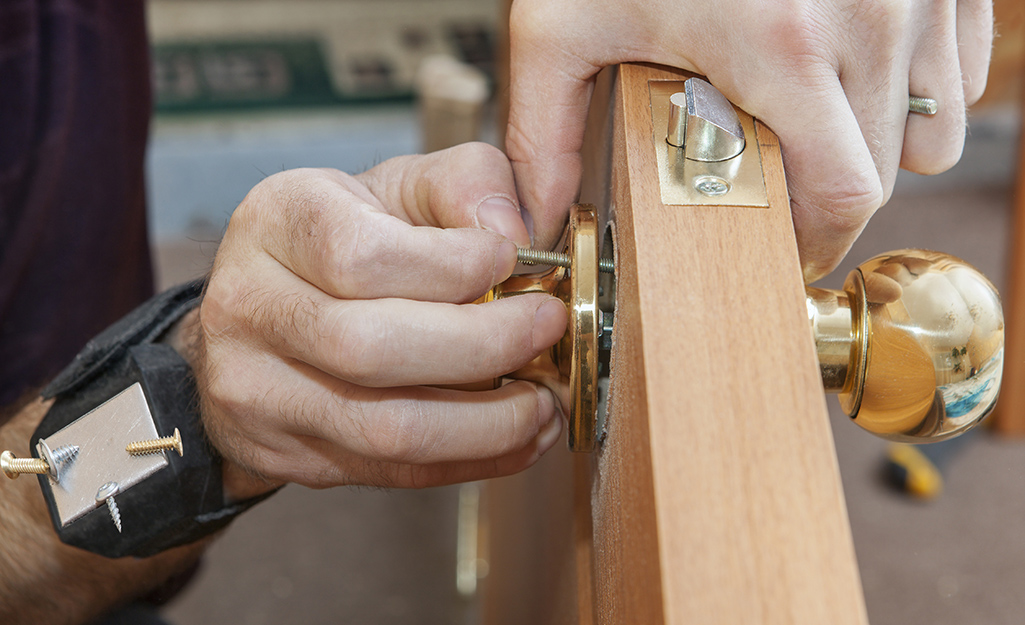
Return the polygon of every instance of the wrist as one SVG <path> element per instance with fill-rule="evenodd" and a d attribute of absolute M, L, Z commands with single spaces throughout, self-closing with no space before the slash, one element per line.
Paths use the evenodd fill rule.
<path fill-rule="evenodd" d="M 200 417 L 205 437 L 211 447 L 222 459 L 222 485 L 224 493 L 225 503 L 234 503 L 270 492 L 281 487 L 284 483 L 266 479 L 237 462 L 228 451 L 231 446 L 211 436 L 211 432 L 220 432 L 222 428 L 210 428 L 210 421 L 216 418 L 216 411 L 211 409 L 203 397 L 203 386 L 200 377 L 204 369 L 202 342 L 202 333 L 198 306 L 185 315 L 166 332 L 161 341 L 174 348 L 189 365 L 196 376 L 199 396 Z"/>

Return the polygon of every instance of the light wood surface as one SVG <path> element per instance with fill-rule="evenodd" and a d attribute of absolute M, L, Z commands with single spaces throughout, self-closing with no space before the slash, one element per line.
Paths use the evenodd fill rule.
<path fill-rule="evenodd" d="M 1019 139 L 1017 174 L 1011 209 L 1012 224 L 1008 263 L 1008 278 L 1003 294 L 1006 325 L 1004 371 L 1004 380 L 993 420 L 994 426 L 1001 434 L 1013 436 L 1025 436 L 1025 385 L 1021 384 L 1025 377 L 1025 132 L 1021 132 Z M 1025 95 L 1021 100 L 1022 115 L 1025 116 Z"/>
<path fill-rule="evenodd" d="M 607 442 L 600 453 L 571 460 L 547 458 L 544 465 L 506 483 L 535 483 L 528 496 L 504 507 L 502 523 L 514 533 L 492 526 L 492 543 L 538 544 L 526 529 L 530 522 L 541 526 L 548 542 L 546 558 L 508 568 L 493 550 L 485 604 L 486 623 L 667 623 L 864 624 L 867 620 L 825 404 L 806 309 L 778 142 L 768 129 L 759 125 L 757 143 L 765 165 L 771 208 L 662 206 L 655 167 L 656 132 L 651 128 L 648 80 L 682 78 L 662 68 L 625 64 L 611 90 L 611 159 L 599 148 L 587 158 L 591 176 L 583 195 L 608 195 L 616 233 L 617 301 Z M 510 600 L 505 574 L 544 581 L 545 592 L 574 591 L 574 598 L 549 597 L 543 602 L 519 585 L 512 602 L 545 605 L 560 612 L 536 614 L 528 621 L 505 618 Z M 590 120 L 593 132 L 608 133 L 600 104 Z M 562 484 L 557 510 L 541 485 Z M 554 565 L 561 573 L 556 584 L 550 574 Z M 565 507 L 576 501 L 576 515 Z"/>

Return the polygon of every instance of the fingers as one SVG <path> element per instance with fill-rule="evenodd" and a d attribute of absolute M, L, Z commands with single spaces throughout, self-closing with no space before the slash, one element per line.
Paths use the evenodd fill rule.
<path fill-rule="evenodd" d="M 280 355 L 302 361 L 338 378 L 363 386 L 380 387 L 419 384 L 455 384 L 493 378 L 520 368 L 563 336 L 568 318 L 564 304 L 555 298 L 539 294 L 504 299 L 480 305 L 459 305 L 396 299 L 341 301 L 310 288 L 300 289 L 275 279 L 273 266 L 264 271 L 264 288 L 239 296 L 226 290 L 227 279 L 218 280 L 209 287 L 205 324 L 215 333 L 230 335 L 246 334 L 259 337 Z M 226 329 L 207 323 L 221 309 L 233 310 L 234 325 Z"/>
<path fill-rule="evenodd" d="M 548 32 L 551 25 L 561 23 L 565 16 L 548 16 L 547 3 L 513 3 L 510 36 L 510 111 L 505 140 L 506 151 L 513 165 L 521 201 L 529 212 L 534 224 L 534 245 L 547 250 L 556 243 L 561 233 L 571 205 L 577 197 L 582 173 L 581 149 L 586 118 L 593 85 L 592 77 L 602 68 L 585 60 L 584 56 L 567 54 L 560 43 L 566 43 L 558 34 Z"/>
<path fill-rule="evenodd" d="M 941 173 L 956 164 L 962 154 L 965 137 L 965 95 L 960 68 L 956 10 L 950 2 L 927 3 L 921 21 L 927 24 L 929 36 L 923 39 L 910 63 L 908 89 L 911 94 L 934 99 L 939 103 L 936 115 L 908 114 L 900 165 L 907 170 L 926 175 Z"/>
<path fill-rule="evenodd" d="M 415 225 L 449 228 L 484 228 L 505 236 L 521 246 L 530 246 L 530 236 L 520 214 L 512 169 L 505 155 L 494 147 L 481 143 L 472 143 L 421 156 L 402 157 L 391 159 L 355 178 L 366 186 L 390 213 Z"/>
<path fill-rule="evenodd" d="M 259 241 L 270 256 L 293 273 L 334 297 L 344 299 L 396 297 L 434 301 L 467 302 L 477 298 L 510 275 L 516 263 L 516 246 L 502 236 L 475 228 L 444 229 L 413 226 L 383 211 L 372 196 L 366 200 L 356 192 L 369 193 L 351 177 L 340 172 L 321 170 L 296 170 L 271 177 L 264 181 L 269 202 L 278 202 L 274 210 L 237 210 L 226 238 L 246 238 L 251 231 L 259 232 Z M 439 192 L 440 212 L 458 204 Z"/>
<path fill-rule="evenodd" d="M 973 105 L 982 95 L 986 86 L 994 35 L 993 0 L 958 0 L 956 11 L 957 50 L 959 58 L 966 105 Z"/>
<path fill-rule="evenodd" d="M 872 215 L 884 201 L 884 188 L 871 151 L 837 77 L 823 76 L 817 78 L 805 77 L 800 80 L 796 98 L 806 104 L 799 119 L 789 105 L 782 108 L 767 107 L 762 117 L 780 137 L 791 200 L 791 208 L 806 282 L 811 282 L 827 274 L 839 263 Z"/>
<path fill-rule="evenodd" d="M 514 470 L 552 445 L 559 426 L 544 427 L 561 418 L 554 396 L 542 386 L 522 381 L 512 382 L 492 391 L 470 392 L 424 387 L 370 389 L 347 384 L 308 366 L 275 359 L 238 360 L 222 363 L 221 374 L 205 383 L 203 396 L 221 412 L 243 418 L 216 421 L 211 436 L 218 447 L 233 456 L 233 460 L 269 478 L 307 483 L 321 479 L 326 484 L 388 482 L 381 476 L 367 475 L 367 468 L 379 463 L 422 466 L 443 463 L 494 461 L 524 449 L 537 439 L 533 452 L 506 470 Z M 276 381 L 257 396 L 243 390 L 271 378 Z M 266 423 L 250 423 L 245 418 L 258 414 Z"/>

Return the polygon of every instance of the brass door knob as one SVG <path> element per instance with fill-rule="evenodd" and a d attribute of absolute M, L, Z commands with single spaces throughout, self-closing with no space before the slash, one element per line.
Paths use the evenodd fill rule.
<path fill-rule="evenodd" d="M 841 407 L 859 426 L 885 439 L 908 442 L 939 441 L 965 432 L 991 412 L 997 400 L 1002 374 L 1004 327 L 1000 298 L 994 286 L 974 268 L 954 256 L 923 250 L 901 250 L 872 258 L 850 273 L 841 291 L 807 287 L 807 306 L 825 392 L 838 393 Z M 602 427 L 598 420 L 599 377 L 607 372 L 615 293 L 614 277 L 598 272 L 611 270 L 611 244 L 604 247 L 605 258 L 600 258 L 596 218 L 593 206 L 573 206 L 564 253 L 547 256 L 547 261 L 562 264 L 542 274 L 513 277 L 492 289 L 489 299 L 542 291 L 563 299 L 570 314 L 570 327 L 563 339 L 544 355 L 509 376 L 543 383 L 569 397 L 569 448 L 574 451 L 591 451 L 598 447 Z"/>
<path fill-rule="evenodd" d="M 889 440 L 908 442 L 938 441 L 958 435 L 973 426 L 991 412 L 997 400 L 1002 374 L 1004 327 L 1000 298 L 994 286 L 979 272 L 960 259 L 942 253 L 920 250 L 901 250 L 874 257 L 849 274 L 842 291 L 807 288 L 807 302 L 825 391 L 838 394 L 842 408 L 860 427 Z"/>

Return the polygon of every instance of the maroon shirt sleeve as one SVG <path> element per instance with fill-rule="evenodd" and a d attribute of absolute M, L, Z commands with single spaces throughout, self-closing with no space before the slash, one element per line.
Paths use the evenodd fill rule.
<path fill-rule="evenodd" d="M 140 0 L 3 0 L 0 4 L 0 406 L 58 372 L 90 338 L 152 293 L 153 283 L 146 230 L 143 166 L 151 104 L 148 55 L 143 4 Z"/>

